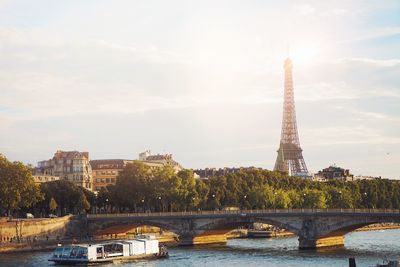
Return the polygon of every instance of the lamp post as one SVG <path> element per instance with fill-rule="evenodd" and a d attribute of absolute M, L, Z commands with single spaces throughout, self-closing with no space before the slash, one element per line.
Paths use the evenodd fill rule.
<path fill-rule="evenodd" d="M 369 208 L 370 208 L 368 204 L 367 206 L 367 192 L 365 192 L 363 193 L 364 197 L 364 202 L 366 207 Z"/>
<path fill-rule="evenodd" d="M 192 207 L 193 211 L 195 207 L 195 203 L 196 197 L 192 197 Z"/>
<path fill-rule="evenodd" d="M 160 201 L 160 212 L 163 211 L 163 207 L 161 199 L 162 199 L 161 196 L 158 196 L 158 200 Z"/>
<path fill-rule="evenodd" d="M 109 199 L 107 197 L 105 201 L 106 201 L 106 212 L 108 212 L 109 208 L 108 207 L 108 203 Z"/>
<path fill-rule="evenodd" d="M 277 192 L 274 192 L 274 209 L 276 212 L 276 198 Z"/>
<path fill-rule="evenodd" d="M 213 206 L 214 211 L 216 209 L 215 196 L 217 195 L 213 194 L 212 195 L 213 201 L 212 199 Z"/>
<path fill-rule="evenodd" d="M 343 208 L 343 204 L 342 191 L 339 191 L 340 197 L 340 203 L 339 204 L 341 205 L 339 205 L 341 209 Z"/>
<path fill-rule="evenodd" d="M 303 194 L 303 200 L 302 207 L 304 210 L 306 196 L 308 194 L 304 193 Z"/>
<path fill-rule="evenodd" d="M 145 200 L 143 199 L 140 201 L 142 202 L 143 212 L 145 212 L 145 203 L 144 205 Z"/>
<path fill-rule="evenodd" d="M 244 197 L 244 205 L 243 205 L 245 208 L 247 197 L 247 195 L 244 195 L 243 199 Z"/>

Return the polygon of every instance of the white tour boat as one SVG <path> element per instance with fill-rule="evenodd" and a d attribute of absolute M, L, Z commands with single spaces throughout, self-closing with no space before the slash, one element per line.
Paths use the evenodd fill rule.
<path fill-rule="evenodd" d="M 153 236 L 147 235 L 143 235 L 134 239 L 118 240 L 92 244 L 60 245 L 56 248 L 52 256 L 49 260 L 60 264 L 84 264 L 110 262 L 117 262 L 154 257 L 152 258 L 166 257 L 169 255 L 166 247 L 162 245 L 160 246 L 159 241 Z"/>

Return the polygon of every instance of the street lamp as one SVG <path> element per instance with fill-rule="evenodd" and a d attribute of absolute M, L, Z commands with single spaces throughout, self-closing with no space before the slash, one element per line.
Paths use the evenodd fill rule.
<path fill-rule="evenodd" d="M 106 201 L 106 212 L 108 212 L 108 203 L 109 199 L 107 197 L 105 201 Z"/>
<path fill-rule="evenodd" d="M 370 208 L 368 204 L 367 206 L 367 192 L 365 192 L 363 193 L 364 197 L 364 202 L 368 209 L 369 208 Z"/>
<path fill-rule="evenodd" d="M 145 208 L 144 204 L 145 200 L 143 199 L 141 200 L 143 208 L 143 212 L 145 212 Z"/>
<path fill-rule="evenodd" d="M 244 205 L 243 206 L 247 205 L 246 204 L 247 195 L 244 195 L 243 199 L 244 197 Z"/>
<path fill-rule="evenodd" d="M 163 211 L 163 207 L 161 199 L 162 199 L 161 196 L 158 196 L 158 200 L 160 200 L 160 211 Z"/>
<path fill-rule="evenodd" d="M 274 192 L 274 208 L 276 212 L 276 198 L 277 192 Z"/>

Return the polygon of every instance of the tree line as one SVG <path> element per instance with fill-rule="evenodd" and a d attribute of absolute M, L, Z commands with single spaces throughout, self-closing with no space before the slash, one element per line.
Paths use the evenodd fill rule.
<path fill-rule="evenodd" d="M 230 207 L 236 207 L 242 209 L 255 209 L 318 208 L 377 208 L 400 209 L 400 185 L 399 181 L 383 179 L 363 180 L 348 182 L 337 180 L 325 182 L 320 182 L 289 176 L 285 173 L 258 169 L 244 169 L 234 173 L 202 179 L 196 179 L 192 170 L 183 170 L 177 173 L 169 166 L 159 169 L 151 169 L 139 161 L 132 164 L 128 164 L 119 175 L 116 184 L 100 191 L 97 198 L 97 206 L 104 209 L 112 207 L 119 211 L 137 212 L 142 211 L 176 211 L 199 210 L 212 210 Z"/>
<path fill-rule="evenodd" d="M 244 169 L 234 173 L 212 177 L 208 179 L 196 179 L 192 170 L 183 170 L 176 173 L 172 167 L 166 166 L 162 168 L 153 169 L 138 161 L 126 165 L 117 178 L 116 184 L 103 188 L 97 195 L 66 180 L 55 181 L 44 183 L 39 186 L 35 184 L 29 169 L 20 162 L 10 162 L 4 157 L 0 157 L 0 210 L 9 214 L 18 211 L 32 211 L 43 216 L 53 213 L 61 215 L 70 213 L 91 212 L 128 212 L 169 211 L 212 210 L 234 207 L 242 209 L 331 208 L 377 208 L 400 209 L 400 181 L 383 179 L 363 180 L 351 182 L 336 180 L 325 182 L 318 182 L 289 176 L 285 173 L 256 169 Z"/>

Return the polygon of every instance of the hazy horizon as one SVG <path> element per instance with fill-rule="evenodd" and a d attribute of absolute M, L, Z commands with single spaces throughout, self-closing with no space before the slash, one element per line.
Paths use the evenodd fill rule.
<path fill-rule="evenodd" d="M 354 174 L 400 178 L 400 1 L 394 1 L 247 1 L 61 1 L 14 1 L 0 0 L 0 49 L 2 56 L 0 63 L 0 152 L 10 159 L 33 164 L 51 158 L 57 149 L 88 151 L 91 159 L 123 158 L 136 159 L 141 151 L 149 149 L 154 153 L 171 153 L 176 161 L 186 168 L 254 166 L 273 169 L 280 140 L 284 81 L 283 62 L 288 55 L 293 59 L 294 88 L 299 136 L 305 161 L 310 172 L 315 172 L 335 163 Z"/>

